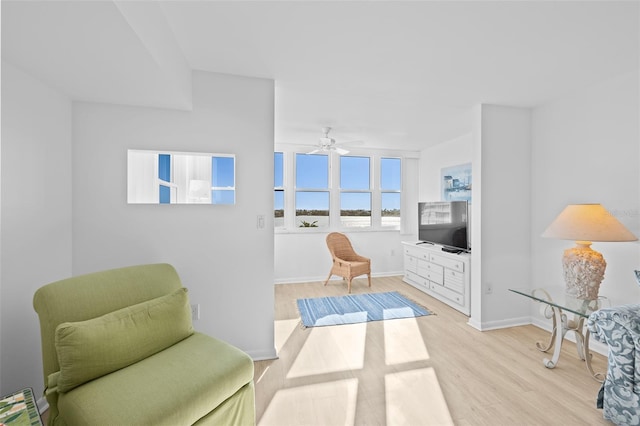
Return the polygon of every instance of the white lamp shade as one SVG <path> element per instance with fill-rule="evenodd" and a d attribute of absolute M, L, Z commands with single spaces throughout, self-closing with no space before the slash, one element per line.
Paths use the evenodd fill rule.
<path fill-rule="evenodd" d="M 600 204 L 577 204 L 575 205 L 568 205 L 543 233 L 541 237 L 580 241 L 620 242 L 627 241 L 636 241 L 638 238 L 631 232 Z"/>

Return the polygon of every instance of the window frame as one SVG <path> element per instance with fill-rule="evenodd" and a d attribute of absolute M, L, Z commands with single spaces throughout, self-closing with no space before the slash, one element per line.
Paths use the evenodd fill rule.
<path fill-rule="evenodd" d="M 378 158 L 379 164 L 379 168 L 378 166 L 379 174 L 378 185 L 380 197 L 380 207 L 379 211 L 380 217 L 380 226 L 385 229 L 396 229 L 401 227 L 402 220 L 402 216 L 403 178 L 402 180 L 403 172 L 403 160 L 400 156 L 382 155 Z M 396 190 L 390 189 L 382 189 L 382 159 L 396 159 L 400 160 L 400 188 Z M 385 226 L 382 222 L 382 212 L 383 204 L 382 202 L 383 194 L 400 194 L 400 208 L 399 225 L 389 225 Z"/>
<path fill-rule="evenodd" d="M 293 219 L 295 224 L 294 226 L 303 232 L 306 232 L 310 230 L 324 230 L 331 229 L 333 220 L 332 215 L 332 205 L 334 205 L 332 198 L 331 189 L 333 180 L 332 177 L 332 159 L 330 154 L 308 154 L 299 152 L 295 152 L 293 155 L 294 171 L 293 180 L 293 191 L 294 195 L 293 204 Z M 297 202 L 299 193 L 320 193 L 328 195 L 328 206 L 327 225 L 310 226 L 310 227 L 305 226 L 298 222 L 298 213 Z M 327 187 L 297 187 L 297 181 L 298 176 L 297 174 L 298 156 L 300 155 L 309 155 L 326 157 L 327 161 Z"/>
<path fill-rule="evenodd" d="M 235 155 L 223 154 L 216 153 L 211 155 L 211 163 L 212 171 L 211 186 L 210 190 L 211 194 L 211 205 L 236 205 L 237 201 L 236 200 L 237 195 L 236 184 L 236 160 Z M 214 163 L 217 158 L 231 159 L 232 161 L 233 172 L 232 175 L 232 185 L 228 186 L 213 186 L 214 176 Z M 223 202 L 214 202 L 214 192 L 227 193 L 231 193 L 234 202 L 229 203 Z"/>
<path fill-rule="evenodd" d="M 339 227 L 344 230 L 363 229 L 372 229 L 374 225 L 373 217 L 374 205 L 373 199 L 374 177 L 374 158 L 369 155 L 352 154 L 350 155 L 338 155 L 339 175 L 338 185 L 339 183 L 340 196 L 338 208 L 339 212 Z M 342 220 L 342 196 L 346 194 L 369 194 L 369 224 L 366 226 L 345 226 Z M 368 188 L 342 188 L 343 158 L 366 158 L 368 161 Z M 347 218 L 351 216 L 343 216 Z"/>
<path fill-rule="evenodd" d="M 274 191 L 279 190 L 284 191 L 284 220 L 282 226 L 274 227 L 275 233 L 296 233 L 359 232 L 400 232 L 402 228 L 402 206 L 404 201 L 403 189 L 405 157 L 400 151 L 387 152 L 378 152 L 366 150 L 355 150 L 344 156 L 365 157 L 370 158 L 370 190 L 341 190 L 340 185 L 340 160 L 342 156 L 334 152 L 323 154 L 328 156 L 329 178 L 329 223 L 327 227 L 307 228 L 297 226 L 295 196 L 297 191 L 326 192 L 326 189 L 310 188 L 299 188 L 295 187 L 296 171 L 296 154 L 305 154 L 303 149 L 295 148 L 276 147 L 274 152 L 283 153 L 283 187 L 275 187 L 274 181 Z M 371 194 L 371 226 L 361 227 L 346 227 L 342 225 L 340 215 L 340 197 L 343 192 L 365 192 Z M 396 158 L 400 160 L 400 190 L 381 190 L 381 158 Z M 393 226 L 382 226 L 382 192 L 392 192 L 400 194 L 400 224 Z M 275 217 L 275 208 L 273 213 Z"/>
<path fill-rule="evenodd" d="M 274 220 L 274 229 L 285 229 L 286 225 L 287 211 L 287 202 L 286 195 L 288 191 L 286 190 L 285 186 L 287 171 L 286 166 L 287 162 L 286 157 L 286 153 L 281 151 L 276 150 L 273 157 L 274 163 L 274 210 L 273 214 Z M 282 164 L 282 185 L 276 185 L 275 179 L 276 173 L 276 154 L 281 154 L 282 156 L 281 160 Z M 278 227 L 277 223 L 280 222 L 275 214 L 276 210 L 275 199 L 277 193 L 282 193 L 282 225 Z"/>

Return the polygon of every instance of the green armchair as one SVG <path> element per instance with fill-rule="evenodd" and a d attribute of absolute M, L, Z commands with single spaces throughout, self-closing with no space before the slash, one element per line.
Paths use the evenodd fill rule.
<path fill-rule="evenodd" d="M 49 406 L 48 425 L 114 424 L 157 425 L 185 425 L 198 424 L 255 425 L 255 403 L 252 359 L 242 351 L 224 342 L 193 330 L 188 295 L 173 267 L 167 264 L 154 264 L 121 268 L 74 277 L 43 286 L 34 294 L 34 306 L 40 321 L 45 393 Z"/>

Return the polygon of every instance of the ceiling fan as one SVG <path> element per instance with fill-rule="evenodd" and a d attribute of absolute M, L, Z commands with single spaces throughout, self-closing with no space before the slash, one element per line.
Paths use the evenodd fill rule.
<path fill-rule="evenodd" d="M 331 127 L 323 127 L 322 129 L 323 135 L 318 141 L 317 147 L 313 150 L 306 154 L 314 154 L 320 152 L 329 152 L 334 151 L 341 155 L 345 155 L 351 151 L 340 147 L 339 145 L 343 145 L 357 143 L 361 143 L 361 141 L 351 141 L 347 142 L 337 143 L 335 139 L 329 137 L 329 132 L 331 131 Z"/>

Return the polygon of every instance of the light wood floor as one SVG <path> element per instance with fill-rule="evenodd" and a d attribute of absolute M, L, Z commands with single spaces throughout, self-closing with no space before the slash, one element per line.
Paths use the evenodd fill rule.
<path fill-rule="evenodd" d="M 306 329 L 300 328 L 296 302 L 297 298 L 345 295 L 347 286 L 341 281 L 332 281 L 325 287 L 320 283 L 275 285 L 276 344 L 280 359 L 256 362 L 256 411 L 259 425 L 416 425 L 590 425 L 607 424 L 594 404 L 600 384 L 591 378 L 576 352 L 575 344 L 565 340 L 558 366 L 554 369 L 545 369 L 541 360 L 546 356 L 535 348 L 535 341 L 548 341 L 549 333 L 534 326 L 524 326 L 481 332 L 467 325 L 467 317 L 401 281 L 401 277 L 374 278 L 371 290 L 366 285 L 366 279 L 354 280 L 352 293 L 399 291 L 436 314 L 425 317 Z M 596 371 L 605 372 L 607 358 L 594 353 L 592 364 Z"/>

